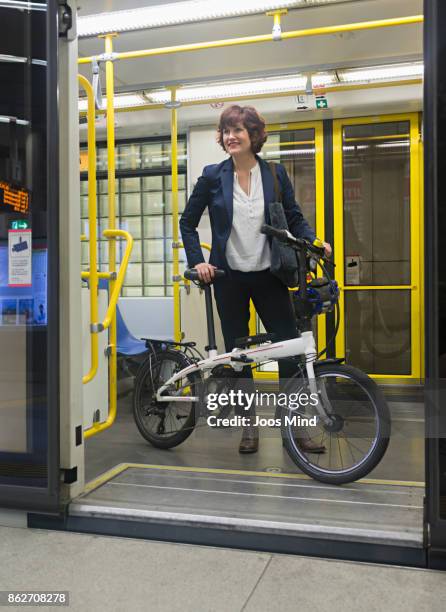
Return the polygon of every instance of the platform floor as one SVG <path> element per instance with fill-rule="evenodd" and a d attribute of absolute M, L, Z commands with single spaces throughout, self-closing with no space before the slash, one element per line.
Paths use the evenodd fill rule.
<path fill-rule="evenodd" d="M 321 484 L 300 473 L 283 448 L 278 429 L 262 430 L 259 453 L 252 455 L 239 455 L 237 451 L 241 431 L 234 429 L 197 428 L 188 440 L 174 450 L 162 451 L 151 447 L 138 433 L 130 411 L 131 397 L 120 401 L 120 412 L 116 424 L 108 431 L 87 441 L 87 478 L 92 481 L 88 491 L 69 506 L 71 516 L 124 517 L 128 520 L 148 521 L 169 520 L 182 525 L 197 525 L 215 524 L 223 528 L 285 534 L 293 533 L 303 537 L 322 537 L 360 542 L 381 542 L 421 548 L 423 540 L 422 530 L 424 458 L 424 417 L 422 403 L 390 402 L 393 426 L 392 439 L 382 463 L 363 481 L 339 487 Z"/>
<path fill-rule="evenodd" d="M 2 562 L 0 566 L 0 589 L 50 592 L 65 590 L 70 594 L 69 612 L 121 612 L 125 610 L 134 612 L 259 612 L 308 610 L 340 612 L 441 612 L 446 598 L 446 575 L 438 571 L 320 559 L 307 557 L 149 541 L 54 531 L 0 527 L 0 537 L 2 544 Z"/>

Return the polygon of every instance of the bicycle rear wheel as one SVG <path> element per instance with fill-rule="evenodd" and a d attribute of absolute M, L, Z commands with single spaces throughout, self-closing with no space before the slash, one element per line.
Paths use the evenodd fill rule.
<path fill-rule="evenodd" d="M 181 351 L 166 350 L 149 357 L 142 365 L 136 376 L 135 381 L 133 400 L 133 411 L 136 424 L 142 436 L 155 447 L 164 449 L 171 448 L 180 444 L 190 436 L 195 426 L 198 401 L 182 401 L 160 402 L 156 400 L 156 393 L 159 388 L 176 373 L 191 364 L 189 360 Z M 200 378 L 195 374 L 181 379 L 168 391 L 168 395 L 176 395 L 184 397 L 198 395 L 197 383 Z"/>
<path fill-rule="evenodd" d="M 319 481 L 331 484 L 342 484 L 355 481 L 367 475 L 381 460 L 388 446 L 390 433 L 390 416 L 387 404 L 381 391 L 373 380 L 363 372 L 350 366 L 339 364 L 315 364 L 315 372 L 318 397 L 311 397 L 307 378 L 297 377 L 290 380 L 285 390 L 288 400 L 292 399 L 294 404 L 283 408 L 281 418 L 281 432 L 285 447 L 291 458 L 302 471 Z M 317 454 L 308 452 L 301 443 L 302 440 L 310 440 L 316 444 L 325 446 L 325 453 Z M 328 422 L 321 418 L 317 409 L 318 405 L 323 407 L 330 418 Z M 305 394 L 300 396 L 299 406 L 294 407 L 298 401 L 292 394 Z M 302 401 L 308 395 L 308 400 Z M 305 408 L 302 403 L 308 404 Z"/>

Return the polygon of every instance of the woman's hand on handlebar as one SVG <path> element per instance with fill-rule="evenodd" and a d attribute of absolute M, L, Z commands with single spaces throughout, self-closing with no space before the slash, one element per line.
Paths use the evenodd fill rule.
<path fill-rule="evenodd" d="M 324 250 L 325 248 L 325 252 L 324 254 L 326 258 L 330 258 L 332 254 L 332 248 L 330 244 L 326 242 L 323 242 Z"/>
<path fill-rule="evenodd" d="M 214 271 L 216 267 L 210 264 L 204 262 L 198 264 L 193 267 L 197 270 L 200 281 L 207 283 L 211 283 L 214 279 Z"/>

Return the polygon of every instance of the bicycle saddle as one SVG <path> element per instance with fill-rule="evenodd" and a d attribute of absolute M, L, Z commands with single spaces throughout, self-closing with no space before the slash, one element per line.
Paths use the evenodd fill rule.
<path fill-rule="evenodd" d="M 183 274 L 185 278 L 191 281 L 199 281 L 198 271 L 195 269 L 186 269 Z M 220 278 L 224 276 L 225 276 L 226 272 L 223 270 L 219 269 L 215 269 L 214 272 L 214 278 Z"/>
<path fill-rule="evenodd" d="M 277 337 L 275 333 L 261 333 L 259 334 L 245 337 L 237 338 L 234 343 L 235 348 L 246 348 L 252 345 L 256 344 L 260 344 L 266 342 L 274 342 Z"/>

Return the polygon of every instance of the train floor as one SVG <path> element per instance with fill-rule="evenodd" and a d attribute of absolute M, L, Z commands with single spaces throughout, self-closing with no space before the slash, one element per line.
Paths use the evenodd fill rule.
<path fill-rule="evenodd" d="M 412 398 L 388 397 L 392 418 L 392 438 L 384 459 L 364 480 L 340 487 L 318 483 L 300 472 L 284 450 L 277 428 L 261 431 L 259 453 L 240 456 L 238 449 L 240 429 L 198 427 L 184 443 L 174 449 L 160 450 L 153 447 L 142 438 L 135 425 L 131 411 L 131 394 L 119 400 L 117 422 L 108 430 L 86 441 L 86 491 L 70 505 L 69 515 L 145 521 L 169 521 L 177 525 L 213 526 L 245 532 L 291 534 L 301 537 L 392 545 L 412 548 L 423 547 L 424 447 L 424 405 L 415 394 Z"/>

